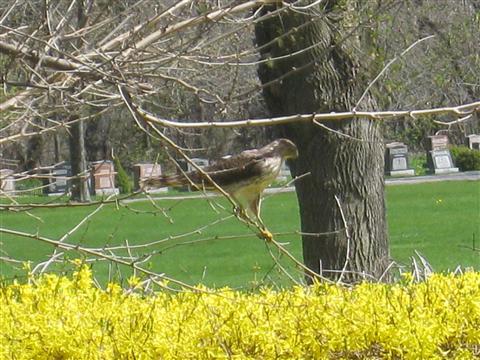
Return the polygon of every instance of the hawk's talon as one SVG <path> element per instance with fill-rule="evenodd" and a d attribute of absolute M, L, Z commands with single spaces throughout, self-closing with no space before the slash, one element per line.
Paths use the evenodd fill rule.
<path fill-rule="evenodd" d="M 265 229 L 261 229 L 259 235 L 259 236 L 265 240 L 270 241 L 274 240 L 273 239 L 273 235 L 269 230 Z"/>

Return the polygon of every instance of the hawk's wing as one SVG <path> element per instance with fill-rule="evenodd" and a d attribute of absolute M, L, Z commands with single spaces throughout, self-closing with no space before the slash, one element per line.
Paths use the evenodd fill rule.
<path fill-rule="evenodd" d="M 237 155 L 226 158 L 219 159 L 209 166 L 202 169 L 216 184 L 228 191 L 229 187 L 240 185 L 249 182 L 254 182 L 258 179 L 264 177 L 266 171 L 269 171 L 265 167 L 265 153 L 257 149 L 253 149 L 251 150 L 246 150 Z M 195 183 L 203 181 L 203 185 L 207 188 L 212 188 L 212 184 L 206 184 L 207 182 L 204 175 L 197 171 L 193 171 L 186 175 Z"/>
<path fill-rule="evenodd" d="M 150 187 L 181 186 L 194 184 L 200 189 L 215 190 L 215 187 L 208 178 L 209 177 L 219 186 L 228 192 L 232 192 L 236 188 L 253 181 L 264 176 L 266 170 L 263 165 L 265 161 L 265 152 L 260 149 L 254 149 L 250 150 L 246 150 L 237 155 L 217 160 L 210 165 L 202 168 L 202 171 L 195 170 L 182 174 L 166 176 L 152 177 L 144 180 L 143 186 Z"/>
<path fill-rule="evenodd" d="M 221 159 L 204 170 L 217 185 L 230 194 L 238 205 L 252 216 L 261 222 L 260 215 L 260 209 L 261 193 L 276 177 L 283 161 L 280 155 L 269 152 L 262 149 L 247 150 L 235 156 Z"/>
<path fill-rule="evenodd" d="M 247 210 L 261 222 L 260 215 L 261 192 L 276 178 L 285 159 L 294 159 L 298 157 L 298 150 L 294 143 L 287 139 L 278 139 L 259 149 L 246 150 L 237 155 L 217 160 L 207 167 L 179 175 L 153 177 L 143 180 L 143 187 L 153 186 L 157 187 L 191 185 L 195 185 L 196 189 L 218 190 L 217 185 L 228 193 L 243 210 Z"/>

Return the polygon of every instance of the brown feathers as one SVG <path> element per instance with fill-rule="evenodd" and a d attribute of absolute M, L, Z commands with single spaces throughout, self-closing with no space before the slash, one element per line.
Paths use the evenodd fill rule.
<path fill-rule="evenodd" d="M 259 205 L 261 192 L 276 178 L 285 159 L 294 159 L 299 155 L 294 143 L 286 139 L 279 139 L 259 149 L 246 150 L 234 156 L 217 160 L 200 171 L 196 170 L 184 174 L 153 177 L 143 180 L 142 188 L 155 188 L 171 186 L 179 186 L 192 185 L 192 189 L 203 190 L 217 190 L 212 181 L 230 195 L 241 208 L 249 210 L 251 214 L 259 218 Z"/>

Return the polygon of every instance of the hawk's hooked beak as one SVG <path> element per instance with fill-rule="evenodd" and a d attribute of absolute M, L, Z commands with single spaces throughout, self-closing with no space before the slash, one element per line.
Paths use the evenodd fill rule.
<path fill-rule="evenodd" d="M 298 154 L 299 155 L 297 147 L 291 142 L 290 141 L 286 150 L 284 158 L 290 160 L 292 160 L 298 158 Z"/>
<path fill-rule="evenodd" d="M 293 148 L 291 152 L 287 155 L 286 159 L 294 159 L 298 158 L 299 152 L 298 154 L 298 150 L 295 146 L 295 148 Z"/>
<path fill-rule="evenodd" d="M 279 139 L 276 141 L 278 149 L 281 155 L 285 160 L 296 159 L 298 156 L 298 150 L 295 144 L 291 141 L 287 139 Z"/>

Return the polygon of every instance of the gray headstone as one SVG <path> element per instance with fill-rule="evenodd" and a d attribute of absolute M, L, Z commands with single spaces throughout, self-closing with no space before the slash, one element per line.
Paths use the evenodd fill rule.
<path fill-rule="evenodd" d="M 208 159 L 200 158 L 192 158 L 191 161 L 196 165 L 201 168 L 203 168 L 209 165 L 209 161 Z M 197 170 L 191 163 L 187 163 L 187 171 L 195 171 Z M 192 185 L 191 187 L 190 184 L 187 188 L 190 192 L 192 189 Z"/>
<path fill-rule="evenodd" d="M 408 155 L 408 149 L 406 145 L 400 142 L 394 142 L 386 145 L 385 164 L 385 169 L 387 174 L 393 176 L 414 176 L 414 170 L 409 168 Z"/>
<path fill-rule="evenodd" d="M 71 182 L 69 178 L 72 176 L 72 172 L 71 167 L 69 163 L 62 163 L 47 171 L 48 178 L 44 181 L 44 185 L 49 185 L 44 188 L 44 192 L 48 195 L 60 195 L 69 192 L 70 188 Z"/>
<path fill-rule="evenodd" d="M 466 145 L 471 149 L 480 150 L 480 135 L 475 134 L 471 134 L 467 136 L 466 137 Z"/>
<path fill-rule="evenodd" d="M 0 194 L 3 193 L 11 195 L 13 195 L 15 191 L 15 180 L 13 175 L 14 171 L 10 169 L 0 169 L 0 187 L 1 191 Z"/>
<path fill-rule="evenodd" d="M 198 158 L 192 158 L 191 161 L 196 165 L 201 168 L 203 168 L 209 165 L 209 161 L 208 159 Z M 197 169 L 190 163 L 187 163 L 187 171 L 193 171 Z"/>
<path fill-rule="evenodd" d="M 287 180 L 289 175 L 290 175 L 290 171 L 288 167 L 285 163 L 283 163 L 278 174 L 277 179 L 279 181 L 285 181 Z"/>
<path fill-rule="evenodd" d="M 406 156 L 400 155 L 402 156 L 393 156 L 392 159 L 392 171 L 402 170 L 406 170 L 408 169 L 407 160 Z"/>
<path fill-rule="evenodd" d="M 430 140 L 430 150 L 441 150 L 448 149 L 448 136 L 446 135 L 432 135 L 434 136 L 429 136 Z"/>
<path fill-rule="evenodd" d="M 444 149 L 442 150 L 433 150 L 428 153 L 428 162 L 430 168 L 434 174 L 442 174 L 447 173 L 458 172 L 459 170 L 454 166 L 452 158 L 449 149 Z"/>

